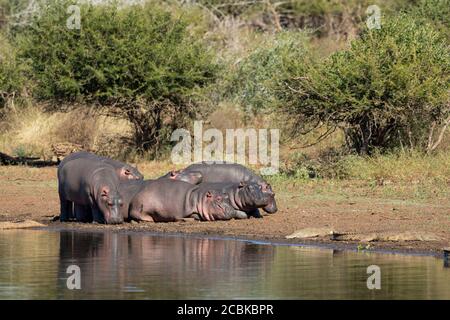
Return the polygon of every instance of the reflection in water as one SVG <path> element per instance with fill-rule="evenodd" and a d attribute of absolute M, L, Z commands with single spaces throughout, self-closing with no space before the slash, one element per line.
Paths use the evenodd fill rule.
<path fill-rule="evenodd" d="M 73 264 L 80 266 L 82 275 L 81 279 L 82 290 L 70 291 L 66 289 L 66 282 L 59 280 L 58 298 L 75 298 L 79 297 L 100 298 L 127 298 L 131 297 L 144 298 L 199 298 L 208 293 L 205 297 L 223 296 L 222 292 L 233 295 L 235 283 L 241 279 L 245 282 L 240 290 L 251 291 L 259 284 L 244 279 L 262 278 L 273 258 L 274 248 L 267 246 L 250 245 L 243 242 L 223 241 L 207 239 L 194 239 L 182 237 L 164 237 L 146 236 L 138 234 L 60 232 L 60 248 L 59 279 L 67 278 L 66 268 Z M 264 268 L 257 267 L 262 263 Z"/>
<path fill-rule="evenodd" d="M 284 298 L 391 299 L 400 298 L 413 299 L 450 298 L 450 269 L 443 266 L 443 261 L 432 257 L 424 257 L 359 253 L 333 250 L 256 244 L 240 241 L 184 237 L 170 237 L 131 233 L 90 232 L 27 230 L 0 231 L 0 298 L 51 299 L 101 299 L 110 298 L 139 299 L 264 298 Z M 381 290 L 368 290 L 366 284 L 368 266 L 374 264 L 381 266 Z M 81 290 L 69 290 L 66 285 L 67 269 L 71 265 L 78 265 L 81 270 Z"/>

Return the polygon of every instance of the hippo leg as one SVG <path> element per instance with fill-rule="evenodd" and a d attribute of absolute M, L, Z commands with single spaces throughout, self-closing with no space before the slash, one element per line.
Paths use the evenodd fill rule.
<path fill-rule="evenodd" d="M 89 206 L 85 205 L 79 205 L 75 204 L 74 207 L 74 214 L 77 221 L 84 222 L 92 222 L 93 218 L 91 210 Z"/>
<path fill-rule="evenodd" d="M 235 213 L 233 217 L 235 219 L 248 219 L 248 217 L 247 213 L 243 211 L 235 210 Z"/>
<path fill-rule="evenodd" d="M 155 221 L 151 216 L 147 215 L 141 215 L 139 219 L 139 221 L 148 222 L 155 222 Z"/>
<path fill-rule="evenodd" d="M 262 216 L 260 212 L 257 208 L 256 208 L 251 211 L 247 212 L 247 215 L 250 217 L 258 218 L 262 218 Z"/>
<path fill-rule="evenodd" d="M 73 203 L 70 201 L 69 201 L 62 197 L 60 197 L 60 220 L 61 222 L 70 221 L 73 217 L 73 211 L 72 213 L 73 207 Z"/>
<path fill-rule="evenodd" d="M 99 223 L 105 223 L 105 220 L 97 205 L 95 203 L 89 208 L 91 209 L 93 221 Z"/>

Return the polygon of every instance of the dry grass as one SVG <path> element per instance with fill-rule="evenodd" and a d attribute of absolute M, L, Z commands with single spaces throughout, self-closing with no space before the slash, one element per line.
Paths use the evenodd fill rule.
<path fill-rule="evenodd" d="M 105 116 L 99 115 L 89 110 L 80 109 L 64 113 L 60 112 L 53 113 L 45 112 L 42 107 L 37 106 L 25 107 L 27 108 L 11 111 L 6 116 L 6 121 L 8 126 L 0 135 L 0 147 L 3 152 L 18 156 L 37 156 L 47 160 L 52 157 L 51 145 L 55 143 L 68 142 L 80 144 L 90 149 L 96 150 L 103 153 L 113 154 L 114 151 L 118 151 L 121 147 L 123 137 L 129 137 L 131 129 L 127 121 Z"/>
<path fill-rule="evenodd" d="M 346 165 L 350 177 L 368 181 L 378 181 L 386 183 L 401 182 L 416 184 L 424 183 L 428 181 L 433 182 L 446 183 L 450 182 L 450 152 L 441 152 L 434 155 L 425 155 L 421 153 L 412 151 L 413 152 L 401 152 L 393 154 L 383 155 L 378 155 L 370 157 L 359 157 L 355 156 L 348 159 Z"/>

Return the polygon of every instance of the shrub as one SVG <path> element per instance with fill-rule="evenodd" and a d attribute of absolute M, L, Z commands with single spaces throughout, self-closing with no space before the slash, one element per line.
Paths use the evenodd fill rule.
<path fill-rule="evenodd" d="M 349 146 L 362 154 L 367 154 L 378 148 L 382 150 L 408 146 L 430 151 L 434 150 L 441 140 L 442 136 L 450 121 L 449 91 L 450 77 L 450 55 L 448 46 L 443 36 L 430 25 L 405 14 L 393 18 L 385 19 L 381 29 L 365 30 L 361 37 L 353 42 L 348 50 L 335 53 L 323 63 L 307 68 L 301 68 L 286 81 L 280 92 L 284 111 L 295 120 L 294 131 L 299 131 L 301 126 L 311 125 L 315 127 L 324 124 L 330 127 L 343 129 Z"/>
<path fill-rule="evenodd" d="M 248 114 L 254 114 L 269 111 L 277 104 L 277 100 L 274 90 L 277 86 L 280 80 L 284 78 L 298 68 L 298 64 L 303 64 L 308 53 L 307 42 L 307 38 L 303 32 L 282 32 L 271 38 L 266 41 L 248 56 L 238 63 L 229 84 L 227 91 L 229 96 L 240 105 L 244 107 Z"/>
<path fill-rule="evenodd" d="M 433 24 L 437 29 L 446 34 L 448 40 L 450 37 L 450 0 L 420 0 L 417 6 L 413 6 L 410 10 L 411 14 L 413 14 Z"/>
<path fill-rule="evenodd" d="M 66 11 L 71 1 L 53 1 L 46 5 L 32 23 L 32 27 L 25 30 L 19 41 L 22 49 L 22 57 L 30 61 L 37 86 L 35 93 L 36 98 L 67 103 L 79 102 L 97 105 L 112 114 L 128 119 L 134 127 L 134 141 L 139 150 L 159 152 L 163 142 L 175 127 L 182 126 L 187 119 L 195 115 L 197 108 L 194 97 L 197 88 L 204 86 L 214 80 L 217 67 L 212 61 L 212 55 L 199 40 L 189 35 L 184 21 L 153 5 L 133 5 L 121 7 L 111 3 L 99 5 L 85 4 L 81 6 L 81 30 L 66 28 L 66 21 L 69 16 Z"/>
<path fill-rule="evenodd" d="M 20 93 L 24 84 L 23 72 L 25 68 L 19 64 L 16 58 L 16 51 L 9 43 L 6 37 L 0 34 L 0 110 L 9 102 L 14 100 Z"/>

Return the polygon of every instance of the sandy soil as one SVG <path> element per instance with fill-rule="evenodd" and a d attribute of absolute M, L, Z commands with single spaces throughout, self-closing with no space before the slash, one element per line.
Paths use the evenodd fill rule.
<path fill-rule="evenodd" d="M 450 244 L 450 201 L 440 199 L 424 201 L 416 201 L 412 199 L 392 199 L 367 196 L 339 197 L 334 194 L 307 192 L 307 187 L 292 185 L 275 186 L 279 211 L 272 215 L 266 215 L 261 219 L 203 222 L 147 223 L 127 223 L 116 226 L 76 223 L 61 223 L 51 219 L 59 214 L 59 204 L 57 191 L 56 168 L 0 167 L 0 221 L 14 221 L 31 219 L 52 227 L 111 230 L 116 231 L 126 230 L 223 236 L 241 238 L 272 240 L 299 243 L 324 243 L 353 248 L 366 247 L 368 243 L 360 243 L 356 241 L 336 241 L 327 236 L 310 239 L 285 239 L 286 236 L 302 228 L 313 227 L 321 228 L 326 227 L 341 233 L 403 232 L 408 231 L 422 232 L 435 235 L 442 240 L 436 241 L 370 241 L 370 248 L 377 248 L 405 251 L 437 253 Z"/>

